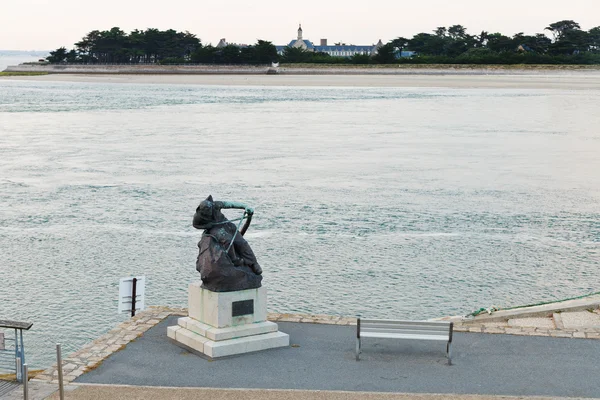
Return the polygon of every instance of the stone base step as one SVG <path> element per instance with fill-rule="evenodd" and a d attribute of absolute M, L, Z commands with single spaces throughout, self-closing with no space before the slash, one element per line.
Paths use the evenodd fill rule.
<path fill-rule="evenodd" d="M 267 321 L 223 328 L 218 328 L 205 324 L 190 317 L 183 317 L 178 319 L 178 325 L 211 340 L 219 341 L 274 332 L 278 331 L 278 327 L 276 323 Z"/>
<path fill-rule="evenodd" d="M 174 340 L 175 344 L 180 344 L 187 348 L 191 349 L 212 358 L 216 358 L 259 351 L 274 348 L 289 346 L 289 335 L 279 331 L 236 338 L 216 341 L 210 339 L 181 326 L 177 325 L 168 327 L 167 332 L 168 337 Z"/>

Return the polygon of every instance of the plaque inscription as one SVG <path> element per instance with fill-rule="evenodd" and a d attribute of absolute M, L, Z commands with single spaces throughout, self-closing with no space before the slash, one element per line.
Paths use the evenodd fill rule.
<path fill-rule="evenodd" d="M 253 314 L 254 312 L 254 300 L 244 300 L 246 301 L 241 301 L 233 302 L 232 305 L 232 317 L 235 317 L 245 315 Z"/>

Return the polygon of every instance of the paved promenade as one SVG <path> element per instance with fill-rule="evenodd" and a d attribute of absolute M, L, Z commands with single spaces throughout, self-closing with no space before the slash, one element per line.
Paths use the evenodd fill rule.
<path fill-rule="evenodd" d="M 215 398 L 233 399 L 241 392 L 229 389 L 246 387 L 243 398 L 319 399 L 323 398 L 374 399 L 402 399 L 422 393 L 449 393 L 440 395 L 419 394 L 420 399 L 497 399 L 509 394 L 577 397 L 599 397 L 597 381 L 600 331 L 600 295 L 551 304 L 483 313 L 476 318 L 452 317 L 439 318 L 455 321 L 455 366 L 446 367 L 443 350 L 438 344 L 411 342 L 379 342 L 370 340 L 359 363 L 354 361 L 353 348 L 356 319 L 324 315 L 269 314 L 268 319 L 279 323 L 291 336 L 293 347 L 210 362 L 192 355 L 166 341 L 165 328 L 179 316 L 187 314 L 187 310 L 164 307 L 150 307 L 63 359 L 63 368 L 68 398 L 92 399 L 96 398 L 161 399 L 194 398 L 208 393 Z M 57 390 L 57 373 L 55 364 L 30 382 L 30 400 L 45 399 Z M 22 399 L 21 390 L 16 390 L 1 398 L 9 400 Z M 93 384 L 81 382 L 109 382 L 110 386 Z M 483 393 L 468 397 L 460 393 Z M 135 387 L 117 385 L 134 382 Z M 215 385 L 224 389 L 207 388 Z"/>
<path fill-rule="evenodd" d="M 166 326 L 176 324 L 176 317 L 169 317 L 122 350 L 112 355 L 97 368 L 77 378 L 74 383 L 98 383 L 143 386 L 280 389 L 377 392 L 472 394 L 489 395 L 592 397 L 600 397 L 600 386 L 598 380 L 600 349 L 596 340 L 465 333 L 456 333 L 454 341 L 454 366 L 446 366 L 444 344 L 414 341 L 364 340 L 361 361 L 356 362 L 354 356 L 355 327 L 349 326 L 298 323 L 280 323 L 280 330 L 290 334 L 292 347 L 209 361 L 183 350 L 166 340 Z"/>

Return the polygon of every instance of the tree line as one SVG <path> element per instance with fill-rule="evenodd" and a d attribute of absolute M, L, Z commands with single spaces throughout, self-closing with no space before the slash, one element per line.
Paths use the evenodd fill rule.
<path fill-rule="evenodd" d="M 157 29 L 135 30 L 128 34 L 119 28 L 115 27 L 109 30 L 103 31 L 94 30 L 90 32 L 69 51 L 64 46 L 51 52 L 47 59 L 49 63 L 118 64 L 177 64 L 194 63 L 227 64 L 267 64 L 278 58 L 275 46 L 270 42 L 259 40 L 255 45 L 242 47 L 233 45 L 229 45 L 223 48 L 217 48 L 210 45 L 203 45 L 198 37 L 188 32 L 178 32 L 171 29 L 163 31 Z"/>
<path fill-rule="evenodd" d="M 420 33 L 409 39 L 402 37 L 392 40 L 379 50 L 379 58 L 382 63 L 394 62 L 397 50 L 408 50 L 416 52 L 419 56 L 410 61 L 421 63 L 481 63 L 498 64 L 537 63 L 560 64 L 564 63 L 583 64 L 600 63 L 600 26 L 587 31 L 582 30 L 577 22 L 570 20 L 563 20 L 551 24 L 543 30 L 552 36 L 548 37 L 544 32 L 533 35 L 518 33 L 511 37 L 502 34 L 483 31 L 477 35 L 467 34 L 467 29 L 461 25 L 454 25 L 448 28 L 439 26 L 431 33 Z"/>
<path fill-rule="evenodd" d="M 106 31 L 95 30 L 89 33 L 69 51 L 64 46 L 51 52 L 47 60 L 52 63 L 132 63 L 177 64 L 195 63 L 208 64 L 266 64 L 279 61 L 285 63 L 372 64 L 412 63 L 505 64 L 600 64 L 600 26 L 584 32 L 576 21 L 564 20 L 549 24 L 542 33 L 531 35 L 520 33 L 512 36 L 484 31 L 475 35 L 469 34 L 464 26 L 439 27 L 429 33 L 419 33 L 410 38 L 399 37 L 388 42 L 372 55 L 357 54 L 351 57 L 336 57 L 323 53 L 288 47 L 279 56 L 273 43 L 262 39 L 249 46 L 241 46 L 230 44 L 224 47 L 205 45 L 194 34 L 172 30 L 161 31 L 157 29 L 135 30 L 128 34 L 116 27 Z M 412 57 L 398 57 L 405 51 L 415 52 Z"/>

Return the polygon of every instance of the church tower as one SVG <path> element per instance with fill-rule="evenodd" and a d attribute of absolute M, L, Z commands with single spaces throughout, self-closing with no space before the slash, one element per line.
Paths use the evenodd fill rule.
<path fill-rule="evenodd" d="M 301 26 L 301 24 L 299 24 L 298 33 L 298 40 L 301 41 L 303 40 L 303 32 Z"/>

